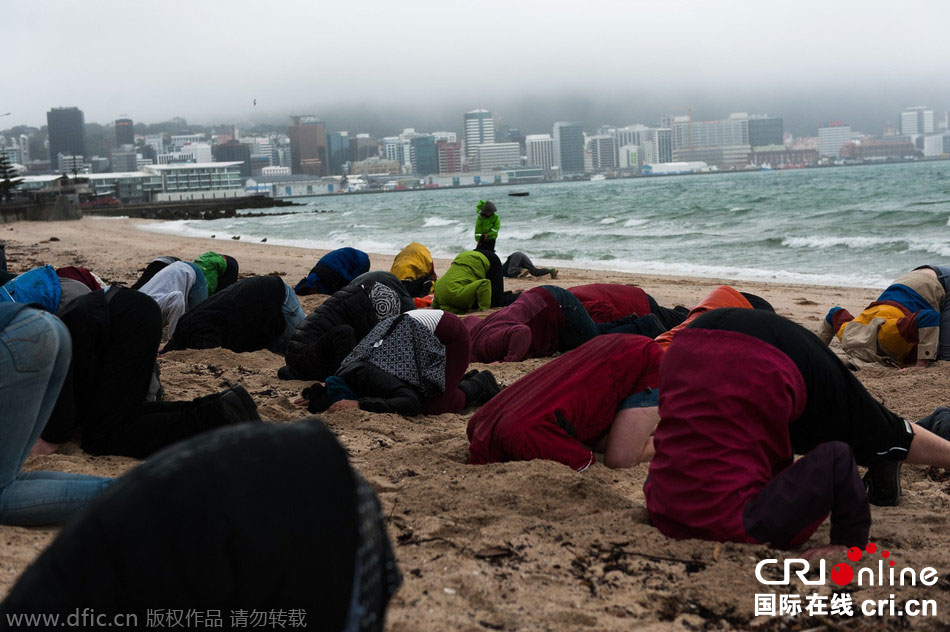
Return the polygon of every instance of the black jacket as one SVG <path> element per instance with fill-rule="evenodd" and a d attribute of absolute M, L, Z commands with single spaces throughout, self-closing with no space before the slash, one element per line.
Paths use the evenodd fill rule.
<path fill-rule="evenodd" d="M 294 379 L 309 380 L 324 380 L 338 369 L 341 362 L 363 337 L 367 335 L 378 322 L 374 308 L 368 296 L 366 286 L 350 285 L 332 295 L 299 325 L 287 345 L 285 360 Z"/>
<path fill-rule="evenodd" d="M 421 414 L 423 410 L 422 399 L 418 390 L 413 386 L 370 363 L 361 361 L 350 364 L 336 374 L 358 395 L 359 407 L 363 410 L 380 413 L 393 413 L 411 416 Z"/>
<path fill-rule="evenodd" d="M 214 294 L 180 318 L 174 335 L 162 351 L 182 349 L 200 349 L 222 347 L 238 352 L 256 351 L 265 348 L 283 333 L 286 324 L 282 309 L 286 286 L 280 277 L 269 275 L 244 279 Z"/>
<path fill-rule="evenodd" d="M 383 271 L 369 271 L 355 278 L 348 286 L 354 286 L 365 285 L 370 282 L 375 282 L 380 283 L 390 288 L 396 292 L 399 298 L 401 307 L 401 313 L 415 309 L 415 304 L 406 287 L 396 276 L 389 272 Z"/>

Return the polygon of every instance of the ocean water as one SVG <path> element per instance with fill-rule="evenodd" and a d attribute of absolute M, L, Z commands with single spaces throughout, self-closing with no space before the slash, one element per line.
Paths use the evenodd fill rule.
<path fill-rule="evenodd" d="M 857 167 L 753 172 L 518 186 L 300 198 L 290 214 L 267 217 L 240 217 L 208 221 L 173 221 L 148 225 L 150 231 L 223 238 L 240 235 L 242 239 L 323 249 L 351 246 L 373 253 L 394 254 L 411 241 L 427 244 L 434 256 L 449 258 L 474 246 L 475 205 L 479 199 L 490 199 L 497 205 L 502 224 L 496 249 L 501 257 L 520 249 L 539 264 L 646 273 L 830 285 L 882 287 L 905 271 L 926 263 L 950 264 L 950 161 Z M 513 191 L 528 191 L 528 197 L 508 197 Z"/>

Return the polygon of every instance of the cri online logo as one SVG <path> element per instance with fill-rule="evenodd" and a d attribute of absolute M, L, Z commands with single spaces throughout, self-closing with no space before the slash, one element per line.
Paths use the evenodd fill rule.
<path fill-rule="evenodd" d="M 848 562 L 837 563 L 832 568 L 830 574 L 831 581 L 838 586 L 846 586 L 857 578 L 857 585 L 862 586 L 902 586 L 907 585 L 916 586 L 918 579 L 923 585 L 934 586 L 939 579 L 939 573 L 933 567 L 924 567 L 919 574 L 914 568 L 906 567 L 897 572 L 894 562 L 889 551 L 881 550 L 876 569 L 871 565 L 860 569 L 856 573 L 851 564 L 860 561 L 866 552 L 871 557 L 879 550 L 874 543 L 869 542 L 863 551 L 857 547 L 850 548 L 847 553 Z M 756 579 L 764 585 L 790 585 L 793 574 L 805 585 L 824 585 L 826 581 L 826 565 L 823 559 L 818 561 L 818 578 L 813 580 L 806 577 L 811 571 L 811 566 L 807 559 L 796 558 L 786 558 L 782 566 L 783 570 L 782 578 L 775 580 L 765 578 L 762 574 L 763 568 L 780 563 L 777 559 L 765 559 L 758 563 L 755 570 Z"/>

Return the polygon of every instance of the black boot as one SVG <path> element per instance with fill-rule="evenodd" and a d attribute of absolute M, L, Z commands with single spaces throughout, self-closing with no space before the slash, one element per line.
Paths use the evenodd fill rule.
<path fill-rule="evenodd" d="M 896 506 L 900 503 L 901 494 L 900 471 L 901 462 L 887 460 L 870 465 L 863 479 L 868 495 L 869 502 L 877 506 Z"/>
<path fill-rule="evenodd" d="M 472 377 L 464 380 L 460 383 L 459 388 L 466 394 L 466 407 L 473 406 L 479 406 L 485 403 L 500 392 L 501 388 L 490 371 L 481 371 Z"/>
<path fill-rule="evenodd" d="M 260 417 L 257 412 L 257 407 L 253 399 L 243 386 L 239 384 L 236 384 L 216 395 L 217 403 L 223 410 L 224 414 L 234 422 L 255 421 L 260 421 Z"/>

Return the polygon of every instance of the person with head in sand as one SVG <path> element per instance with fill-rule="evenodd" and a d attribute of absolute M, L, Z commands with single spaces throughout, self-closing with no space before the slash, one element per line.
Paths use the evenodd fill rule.
<path fill-rule="evenodd" d="M 402 282 L 411 297 L 425 297 L 431 292 L 432 285 L 438 278 L 430 251 L 425 245 L 417 242 L 412 242 L 400 251 L 395 257 L 390 272 Z"/>
<path fill-rule="evenodd" d="M 595 463 L 595 453 L 604 453 L 604 463 L 609 467 L 631 467 L 652 457 L 651 434 L 657 423 L 657 390 L 662 350 L 648 337 L 625 334 L 610 334 L 597 337 L 524 376 L 486 404 L 468 420 L 467 433 L 470 442 L 468 463 L 474 464 L 541 459 L 557 461 L 581 472 Z"/>
<path fill-rule="evenodd" d="M 703 314 L 711 310 L 730 307 L 761 310 L 774 313 L 774 309 L 768 301 L 756 295 L 739 291 L 730 286 L 723 285 L 716 288 L 691 309 L 686 317 L 682 322 L 655 338 L 656 342 L 664 349 L 668 348 L 675 336 L 692 322 Z"/>
<path fill-rule="evenodd" d="M 528 256 L 524 252 L 516 251 L 509 255 L 503 265 L 503 270 L 504 276 L 509 278 L 524 277 L 530 276 L 535 277 L 549 275 L 552 280 L 556 279 L 559 271 L 555 268 L 540 268 L 536 267 Z"/>
<path fill-rule="evenodd" d="M 82 450 L 95 455 L 119 455 L 143 458 L 177 441 L 225 425 L 260 420 L 253 399 L 241 385 L 235 385 L 221 392 L 187 401 L 147 401 L 162 330 L 162 314 L 155 301 L 141 292 L 112 285 L 109 290 L 92 292 L 77 298 L 59 315 L 69 332 L 73 351 L 71 362 L 55 407 L 34 449 L 38 453 L 50 453 L 72 438 L 76 430 L 80 430 Z"/>
<path fill-rule="evenodd" d="M 803 416 L 820 414 L 825 427 L 840 423 L 826 401 L 816 398 L 807 378 L 792 358 L 773 344 L 743 330 L 767 336 L 775 332 L 794 332 L 795 324 L 765 311 L 736 308 L 709 311 L 678 334 L 663 356 L 659 382 L 659 422 L 653 439 L 654 453 L 644 491 L 651 523 L 667 536 L 733 542 L 766 543 L 783 550 L 805 543 L 830 513 L 831 517 L 830 546 L 807 551 L 806 557 L 866 545 L 871 521 L 868 500 L 850 447 L 829 432 L 823 437 L 795 438 L 796 426 L 811 423 Z M 813 359 L 807 351 L 799 351 L 797 357 Z M 793 464 L 795 450 L 806 454 Z"/>
<path fill-rule="evenodd" d="M 475 233 L 476 249 L 494 252 L 495 248 L 495 244 L 499 233 L 501 223 L 498 215 L 496 207 L 492 202 L 479 200 L 476 207 L 478 212 L 476 218 Z"/>
<path fill-rule="evenodd" d="M 24 303 L 0 303 L 0 437 L 0 524 L 27 526 L 63 522 L 106 488 L 112 479 L 47 471 L 20 472 L 22 467 L 48 421 L 68 371 L 71 353 L 71 342 L 69 333 L 61 321 L 51 314 Z"/>
<path fill-rule="evenodd" d="M 300 280 L 293 290 L 299 295 L 326 294 L 331 295 L 349 284 L 358 276 L 370 270 L 370 260 L 366 252 L 350 247 L 345 247 L 330 251 L 318 260 L 307 276 Z"/>
<path fill-rule="evenodd" d="M 732 332 L 763 341 L 777 349 L 791 360 L 803 381 L 806 397 L 804 407 L 787 425 L 792 449 L 798 454 L 806 454 L 829 442 L 843 442 L 849 446 L 858 464 L 868 468 L 865 480 L 871 504 L 897 505 L 901 495 L 899 470 L 902 461 L 950 469 L 950 443 L 926 429 L 926 425 L 912 424 L 890 410 L 869 394 L 859 380 L 816 335 L 790 320 L 766 311 L 731 308 L 711 311 L 697 318 L 685 331 L 695 328 L 704 330 L 709 337 L 721 331 L 724 340 L 733 339 Z M 730 374 L 723 372 L 723 380 L 731 379 Z M 722 343 L 723 354 L 729 345 Z"/>
<path fill-rule="evenodd" d="M 605 323 L 634 314 L 641 316 L 652 315 L 656 316 L 662 326 L 667 330 L 671 329 L 682 323 L 688 315 L 689 310 L 681 305 L 671 308 L 661 307 L 656 300 L 641 288 L 635 285 L 608 283 L 593 283 L 567 288 L 571 293 L 579 299 L 595 323 Z"/>
<path fill-rule="evenodd" d="M 236 626 L 233 612 L 282 612 L 288 626 L 320 630 L 382 632 L 388 602 L 402 582 L 374 489 L 350 465 L 346 452 L 320 419 L 305 419 L 292 424 L 254 424 L 209 432 L 164 450 L 116 481 L 89 509 L 70 523 L 20 577 L 0 607 L 0 616 L 5 622 L 11 614 L 69 614 L 84 608 L 100 613 L 136 613 L 141 627 L 158 603 L 207 614 L 201 625 L 223 624 L 225 630 Z"/>
<path fill-rule="evenodd" d="M 310 412 L 336 411 L 345 408 L 359 408 L 366 411 L 407 415 L 457 413 L 467 406 L 478 405 L 491 398 L 500 390 L 491 373 L 486 371 L 465 375 L 469 360 L 471 342 L 467 331 L 458 316 L 439 310 L 412 310 L 380 321 L 343 361 L 335 374 L 305 390 L 295 404 L 307 406 Z"/>
<path fill-rule="evenodd" d="M 855 361 L 900 366 L 925 366 L 936 360 L 950 360 L 950 266 L 922 266 L 898 278 L 872 303 L 856 317 L 841 307 L 833 307 L 822 321 L 819 337 L 827 344 L 837 336 L 845 353 Z"/>

